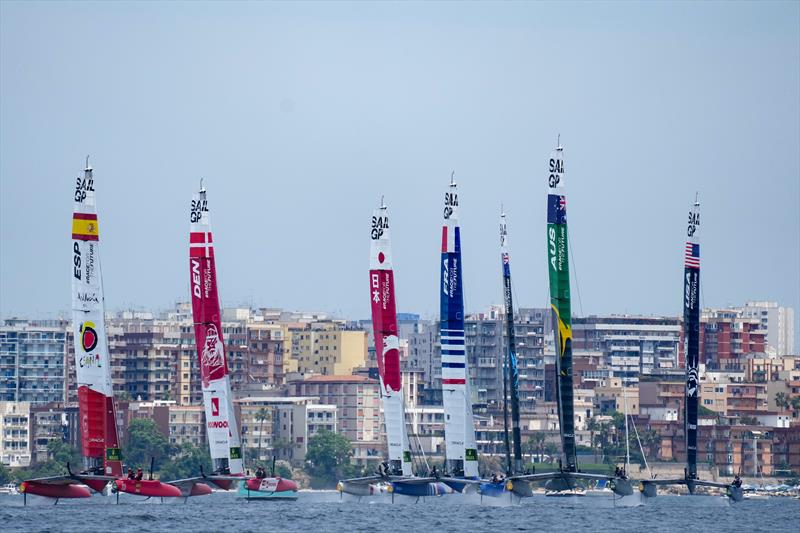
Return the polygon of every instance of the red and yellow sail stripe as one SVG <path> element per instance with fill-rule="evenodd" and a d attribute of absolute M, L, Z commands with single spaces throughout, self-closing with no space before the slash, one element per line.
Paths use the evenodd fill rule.
<path fill-rule="evenodd" d="M 78 213 L 74 213 L 72 223 L 72 238 L 74 239 L 98 241 L 99 239 L 99 228 L 96 214 Z"/>

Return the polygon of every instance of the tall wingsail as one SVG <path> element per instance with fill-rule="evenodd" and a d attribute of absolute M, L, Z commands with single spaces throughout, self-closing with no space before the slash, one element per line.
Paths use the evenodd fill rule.
<path fill-rule="evenodd" d="M 514 331 L 514 317 L 510 265 L 510 258 L 508 246 L 507 225 L 505 212 L 501 212 L 500 230 L 501 260 L 503 277 L 504 305 L 507 333 L 507 349 L 505 354 L 504 371 L 504 385 L 507 381 L 510 395 L 514 462 L 509 474 L 522 472 L 522 463 L 521 440 L 519 405 L 519 378 Z M 508 401 L 504 395 L 504 411 L 508 411 L 506 405 Z"/>
<path fill-rule="evenodd" d="M 449 189 L 444 198 L 444 222 L 442 230 L 440 314 L 440 326 L 443 402 L 445 417 L 446 458 L 448 469 L 453 476 L 478 477 L 477 448 L 474 427 L 465 341 L 460 228 L 458 224 L 458 194 L 456 182 L 452 177 Z"/>
<path fill-rule="evenodd" d="M 370 295 L 375 347 L 380 379 L 380 386 L 389 456 L 390 473 L 395 475 L 411 476 L 412 472 L 410 445 L 405 423 L 403 391 L 401 374 L 398 332 L 388 210 L 384 204 L 373 212 L 371 223 L 370 269 Z"/>
<path fill-rule="evenodd" d="M 214 251 L 206 190 L 202 187 L 193 197 L 190 212 L 190 232 L 189 267 L 193 318 L 204 402 L 208 440 L 215 471 L 219 473 L 241 474 L 244 470 L 239 433 L 233 409 L 230 380 L 221 324 L 221 315 L 218 295 Z"/>
<path fill-rule="evenodd" d="M 72 222 L 72 303 L 75 363 L 78 392 L 82 450 L 87 462 L 86 466 L 96 474 L 118 476 L 122 475 L 122 467 L 113 397 L 110 362 L 105 325 L 103 288 L 99 252 L 99 229 L 95 201 L 94 176 L 87 157 L 87 162 L 83 177 L 77 178 L 74 194 L 74 206 Z"/>
<path fill-rule="evenodd" d="M 699 387 L 699 375 L 698 371 L 699 355 L 699 312 L 700 268 L 699 235 L 700 222 L 699 215 L 699 203 L 697 199 L 688 214 L 687 233 L 684 256 L 684 296 L 683 303 L 684 335 L 686 366 L 685 430 L 687 457 L 687 479 L 697 479 L 697 434 Z"/>
<path fill-rule="evenodd" d="M 572 341 L 569 274 L 568 261 L 568 241 L 563 150 L 560 144 L 551 154 L 549 161 L 547 212 L 547 240 L 550 293 L 556 343 L 556 365 L 558 381 L 557 389 L 564 464 L 564 471 L 577 472 L 577 461 L 574 428 L 573 381 L 572 370 Z"/>

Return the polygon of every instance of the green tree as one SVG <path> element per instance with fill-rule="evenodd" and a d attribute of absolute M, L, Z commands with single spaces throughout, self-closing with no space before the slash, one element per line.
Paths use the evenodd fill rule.
<path fill-rule="evenodd" d="M 587 429 L 590 433 L 590 447 L 593 453 L 594 457 L 594 463 L 597 463 L 597 450 L 596 446 L 595 437 L 596 432 L 600 429 L 600 425 L 596 419 L 593 417 L 588 420 L 587 425 Z"/>
<path fill-rule="evenodd" d="M 479 470 L 484 476 L 488 477 L 495 473 L 501 473 L 505 471 L 502 457 L 498 455 L 489 455 L 481 454 L 478 459 L 479 465 Z"/>
<path fill-rule="evenodd" d="M 530 453 L 532 458 L 531 462 L 533 462 L 533 454 L 538 453 L 540 462 L 543 462 L 542 456 L 544 452 L 544 445 L 546 438 L 546 434 L 540 431 L 536 431 L 531 434 L 528 439 L 525 446 L 526 450 Z"/>
<path fill-rule="evenodd" d="M 788 409 L 790 404 L 789 398 L 786 393 L 782 392 L 778 392 L 775 396 L 775 403 L 778 408 L 784 409 Z"/>
<path fill-rule="evenodd" d="M 207 447 L 199 447 L 187 442 L 178 447 L 171 456 L 169 461 L 165 461 L 159 472 L 159 478 L 166 480 L 172 480 L 185 478 L 199 475 L 202 469 L 207 473 L 212 471 L 212 464 L 210 455 Z"/>
<path fill-rule="evenodd" d="M 544 445 L 544 453 L 550 456 L 550 461 L 552 464 L 556 460 L 559 453 L 559 446 L 553 442 L 549 442 Z"/>
<path fill-rule="evenodd" d="M 258 451 L 257 456 L 258 460 L 262 460 L 261 452 L 263 436 L 263 426 L 265 421 L 269 420 L 271 414 L 269 410 L 263 407 L 255 413 L 255 418 L 259 423 Z"/>
<path fill-rule="evenodd" d="M 293 475 L 293 471 L 290 464 L 286 461 L 276 461 L 275 466 L 275 475 L 285 479 L 292 479 Z"/>
<path fill-rule="evenodd" d="M 795 418 L 800 410 L 800 396 L 794 396 L 790 401 L 790 403 L 794 413 Z"/>
<path fill-rule="evenodd" d="M 146 471 L 149 467 L 151 458 L 154 458 L 155 470 L 161 470 L 162 465 L 167 461 L 174 452 L 174 447 L 168 442 L 167 438 L 159 429 L 154 420 L 150 419 L 134 419 L 130 424 L 128 430 L 128 442 L 125 455 L 127 466 L 134 468 L 141 468 Z"/>
<path fill-rule="evenodd" d="M 11 482 L 13 478 L 11 470 L 7 467 L 4 464 L 0 463 L 0 484 L 4 485 Z"/>
<path fill-rule="evenodd" d="M 332 486 L 339 479 L 346 477 L 347 472 L 354 471 L 349 462 L 353 454 L 350 441 L 342 435 L 325 430 L 320 430 L 308 440 L 308 445 L 306 455 L 307 470 L 317 483 L 326 486 Z"/>

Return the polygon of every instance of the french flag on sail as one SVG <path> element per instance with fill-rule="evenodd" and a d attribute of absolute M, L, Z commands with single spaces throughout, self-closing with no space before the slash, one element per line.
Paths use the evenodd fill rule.
<path fill-rule="evenodd" d="M 699 244 L 695 244 L 687 242 L 685 248 L 685 267 L 692 268 L 700 268 Z"/>

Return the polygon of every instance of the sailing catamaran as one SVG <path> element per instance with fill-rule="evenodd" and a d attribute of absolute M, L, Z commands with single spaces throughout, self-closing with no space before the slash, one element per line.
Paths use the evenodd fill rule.
<path fill-rule="evenodd" d="M 443 222 L 441 239 L 440 330 L 443 403 L 445 418 L 445 474 L 451 478 L 445 482 L 455 490 L 462 491 L 468 484 L 457 479 L 478 480 L 478 461 L 465 339 L 463 283 L 463 273 L 461 253 L 461 234 L 458 219 L 459 197 L 453 172 L 448 190 L 444 196 Z"/>
<path fill-rule="evenodd" d="M 73 474 L 67 464 L 69 475 L 27 480 L 21 484 L 19 492 L 57 498 L 90 498 L 90 491 L 83 484 L 100 493 L 110 481 L 122 476 L 122 466 L 118 438 L 105 325 L 103 288 L 99 252 L 99 229 L 96 209 L 93 171 L 87 159 L 83 178 L 77 178 L 73 196 L 74 204 L 72 223 L 72 257 L 70 269 L 72 281 L 72 303 L 75 364 L 78 392 L 82 455 L 85 469 L 80 474 Z"/>
<path fill-rule="evenodd" d="M 212 474 L 196 479 L 205 479 L 226 490 L 230 488 L 234 481 L 240 481 L 239 495 L 248 498 L 297 499 L 297 486 L 294 481 L 272 476 L 245 479 L 240 436 L 233 408 L 229 371 L 225 349 L 217 285 L 215 259 L 207 196 L 201 182 L 200 190 L 193 196 L 190 210 L 189 271 L 193 319 L 206 421 L 206 429 L 213 469 Z"/>
<path fill-rule="evenodd" d="M 683 479 L 645 480 L 642 488 L 645 496 L 652 497 L 657 495 L 657 487 L 663 485 L 685 485 L 692 495 L 698 486 L 721 488 L 726 490 L 726 494 L 732 501 L 740 501 L 744 498 L 741 483 L 737 476 L 732 484 L 728 484 L 699 480 L 697 470 L 697 448 L 698 412 L 700 385 L 699 371 L 700 285 L 700 256 L 699 233 L 700 226 L 699 203 L 697 197 L 688 215 L 686 235 L 687 239 L 684 250 L 684 268 L 683 283 L 684 289 L 683 310 L 686 381 L 684 415 L 684 424 L 687 462 Z"/>
<path fill-rule="evenodd" d="M 578 488 L 577 480 L 607 480 L 613 491 L 620 496 L 632 495 L 632 485 L 626 477 L 581 473 L 578 466 L 575 439 L 572 362 L 572 342 L 568 245 L 563 149 L 560 144 L 552 153 L 549 160 L 547 214 L 547 233 L 548 265 L 552 314 L 556 353 L 557 392 L 558 408 L 562 446 L 562 457 L 559 461 L 559 472 L 510 476 L 511 486 L 521 481 L 533 481 L 546 480 L 546 489 L 553 493 L 569 493 Z"/>
<path fill-rule="evenodd" d="M 507 343 L 504 352 L 503 363 L 503 401 L 504 433 L 506 464 L 506 479 L 511 478 L 516 475 L 523 474 L 522 463 L 519 400 L 519 377 L 515 341 L 513 302 L 510 267 L 510 255 L 508 245 L 507 223 L 505 213 L 501 208 L 500 230 L 501 264 L 503 283 L 503 294 Z M 506 492 L 510 491 L 520 497 L 533 495 L 529 483 L 524 482 L 508 483 L 504 480 L 484 482 L 480 486 L 480 492 L 482 496 L 499 496 Z M 509 425 L 509 414 L 508 410 L 509 396 L 511 407 L 511 422 Z M 513 446 L 513 463 L 512 460 L 512 444 Z M 511 435 L 508 434 L 511 427 Z"/>
<path fill-rule="evenodd" d="M 24 495 L 32 494 L 56 498 L 87 498 L 92 494 L 83 484 L 100 493 L 111 480 L 115 491 L 155 497 L 181 496 L 181 488 L 152 479 L 140 480 L 122 479 L 122 465 L 115 411 L 105 323 L 104 299 L 99 250 L 99 228 L 95 200 L 95 179 L 87 158 L 83 177 L 77 179 L 73 196 L 74 204 L 72 224 L 72 259 L 71 264 L 73 327 L 76 377 L 78 388 L 81 444 L 85 470 L 76 475 L 67 464 L 68 475 L 28 480 L 21 484 L 20 490 Z"/>
<path fill-rule="evenodd" d="M 399 344 L 388 208 L 382 201 L 379 208 L 374 211 L 371 221 L 370 271 L 369 275 L 371 310 L 385 428 L 388 447 L 388 461 L 382 464 L 377 475 L 340 481 L 337 486 L 338 492 L 359 496 L 375 494 L 381 491 L 380 483 L 394 494 L 400 494 L 419 497 L 439 495 L 449 492 L 448 488 L 433 478 L 415 477 L 412 470 L 412 458 L 409 439 L 405 421 L 405 412 L 400 364 Z"/>

